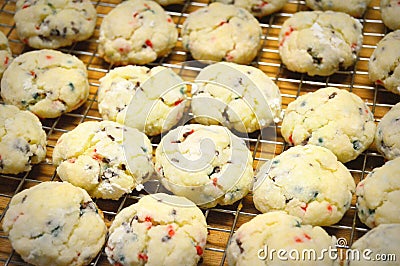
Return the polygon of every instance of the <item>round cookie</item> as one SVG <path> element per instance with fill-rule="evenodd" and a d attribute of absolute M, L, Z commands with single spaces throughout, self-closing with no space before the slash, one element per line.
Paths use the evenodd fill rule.
<path fill-rule="evenodd" d="M 271 0 L 267 1 L 263 0 L 216 0 L 219 2 L 226 4 L 232 4 L 238 7 L 240 7 L 247 10 L 253 15 L 257 17 L 263 17 L 274 13 L 278 11 L 283 8 L 283 6 L 289 1 L 287 0 Z"/>
<path fill-rule="evenodd" d="M 160 143 L 156 150 L 156 171 L 160 174 L 162 185 L 176 195 L 186 197 L 198 205 L 203 208 L 211 208 L 218 204 L 223 205 L 228 205 L 233 203 L 244 197 L 250 190 L 253 184 L 253 178 L 254 178 L 252 165 L 253 161 L 250 151 L 243 140 L 233 134 L 225 127 L 214 125 L 207 126 L 198 124 L 190 124 L 178 127 L 170 131 L 162 138 Z"/>
<path fill-rule="evenodd" d="M 99 103 L 98 107 L 103 119 L 115 121 L 140 130 L 147 135 L 152 136 L 157 135 L 171 128 L 178 123 L 182 116 L 185 108 L 187 95 L 187 87 L 181 77 L 170 69 L 160 66 L 155 67 L 151 69 L 143 66 L 134 66 L 131 65 L 115 68 L 100 79 L 100 84 L 98 94 Z"/>
<path fill-rule="evenodd" d="M 17 174 L 22 172 L 31 170 L 31 164 L 37 164 L 43 161 L 46 156 L 46 134 L 39 119 L 33 114 L 27 111 L 20 111 L 16 106 L 0 104 L 0 173 L 5 174 Z"/>
<path fill-rule="evenodd" d="M 302 73 L 306 73 L 311 76 L 317 75 L 324 76 L 328 76 L 333 74 L 341 68 L 345 69 L 353 66 L 356 61 L 357 55 L 361 48 L 363 39 L 361 23 L 346 13 L 330 11 L 303 11 L 296 13 L 285 21 L 279 34 L 279 53 L 282 61 L 289 70 Z"/>
<path fill-rule="evenodd" d="M 93 33 L 96 25 L 97 13 L 95 8 L 89 0 L 67 0 L 63 1 L 53 0 L 18 0 L 16 4 L 16 11 L 14 18 L 19 39 L 33 48 L 42 49 L 56 49 L 60 47 L 68 46 L 76 42 L 88 39 Z"/>
<path fill-rule="evenodd" d="M 378 150 L 387 160 L 391 160 L 400 157 L 400 137 L 399 139 L 400 133 L 400 103 L 397 103 L 383 116 L 381 120 L 378 124 L 375 136 L 375 144 Z"/>
<path fill-rule="evenodd" d="M 73 55 L 63 53 L 59 51 L 43 49 L 24 53 L 15 58 L 4 73 L 1 82 L 1 96 L 5 103 L 14 105 L 24 110 L 29 110 L 41 118 L 54 118 L 78 108 L 87 100 L 89 93 L 89 87 L 87 71 L 83 62 Z"/>
<path fill-rule="evenodd" d="M 274 122 L 279 122 L 281 114 L 281 96 L 278 86 L 262 71 L 254 67 L 227 62 L 220 62 L 208 66 L 201 70 L 195 81 L 196 85 L 196 89 L 192 91 L 192 97 L 191 104 L 192 112 L 197 122 L 204 124 L 214 124 L 218 123 L 241 132 L 252 132 L 268 126 Z"/>
<path fill-rule="evenodd" d="M 400 55 L 396 53 L 400 48 L 400 29 L 395 31 L 391 32 L 378 42 L 377 46 L 371 56 L 369 62 L 369 79 L 377 84 L 382 86 L 388 90 L 396 94 L 400 94 L 400 66 L 398 63 L 400 59 Z"/>
<path fill-rule="evenodd" d="M 163 6 L 165 6 L 177 4 L 184 4 L 185 2 L 185 0 L 155 0 L 157 3 Z"/>
<path fill-rule="evenodd" d="M 44 182 L 16 194 L 11 200 L 3 221 L 3 228 L 16 252 L 27 262 L 34 265 L 77 265 L 88 265 L 91 261 L 100 251 L 105 241 L 107 230 L 102 213 L 86 192 L 82 189 L 65 182 Z"/>
<path fill-rule="evenodd" d="M 153 174 L 154 170 L 152 159 L 152 147 L 148 138 L 142 133 L 135 129 L 127 127 L 115 122 L 109 121 L 93 122 L 95 121 L 88 121 L 80 124 L 71 131 L 62 135 L 58 140 L 53 152 L 53 163 L 57 168 L 57 173 L 63 181 L 68 181 L 74 185 L 85 189 L 92 197 L 108 199 L 119 199 L 124 193 L 129 193 Z"/>
<path fill-rule="evenodd" d="M 346 13 L 352 16 L 357 18 L 362 17 L 366 10 L 371 0 L 352 0 L 348 1 L 336 0 L 306 0 L 306 4 L 310 9 L 314 10 L 318 10 L 325 11 L 329 10 Z"/>
<path fill-rule="evenodd" d="M 359 96 L 344 89 L 340 89 L 332 87 L 327 87 L 301 96 L 289 104 L 286 110 L 282 123 L 281 133 L 284 138 L 289 144 L 294 145 L 314 144 L 328 148 L 338 157 L 339 161 L 344 163 L 354 159 L 369 147 L 373 141 L 376 127 L 373 115 L 366 104 Z"/>
<path fill-rule="evenodd" d="M 357 250 L 361 253 L 360 260 L 355 259 L 350 261 L 349 265 L 352 266 L 379 265 L 386 266 L 399 266 L 398 261 L 400 257 L 400 224 L 383 224 L 369 231 L 364 235 L 360 238 L 355 241 L 351 247 L 352 250 Z M 361 255 L 368 255 L 365 258 Z M 392 256 L 390 261 L 389 256 Z M 379 260 L 375 260 L 378 258 Z M 386 258 L 386 260 L 382 259 Z"/>
<path fill-rule="evenodd" d="M 371 228 L 381 224 L 396 223 L 400 223 L 400 181 L 399 177 L 400 169 L 400 158 L 398 158 L 386 162 L 382 167 L 376 168 L 364 179 L 359 183 L 358 183 L 356 191 L 357 199 L 358 216 L 362 222 Z"/>
<path fill-rule="evenodd" d="M 355 189 L 355 183 L 353 177 L 344 165 L 338 161 L 336 157 L 332 152 L 325 148 L 313 145 L 307 145 L 293 147 L 277 156 L 269 163 L 265 163 L 256 175 L 257 182 L 253 191 L 253 200 L 256 208 L 263 213 L 275 210 L 282 210 L 290 214 L 301 218 L 303 223 L 322 226 L 332 225 L 338 222 L 349 208 L 352 200 L 352 194 Z"/>
<path fill-rule="evenodd" d="M 13 59 L 12 54 L 7 37 L 0 31 L 0 80 L 2 77 L 3 73 Z"/>
<path fill-rule="evenodd" d="M 289 215 L 281 211 L 274 211 L 267 213 L 258 215 L 248 222 L 241 225 L 231 238 L 227 250 L 227 257 L 228 265 L 234 266 L 247 265 L 319 265 L 334 265 L 334 261 L 327 255 L 320 259 L 307 259 L 307 253 L 305 259 L 301 259 L 301 255 L 307 250 L 314 250 L 318 257 L 323 254 L 323 250 L 330 250 L 335 248 L 336 237 L 330 235 L 322 228 L 318 226 L 304 225 L 300 218 Z M 282 249 L 287 253 L 282 257 L 287 259 L 281 261 L 277 255 L 282 256 L 282 253 L 271 253 L 273 250 L 278 251 Z M 296 253 L 291 251 L 298 251 L 299 259 L 295 258 Z"/>
<path fill-rule="evenodd" d="M 177 28 L 172 19 L 157 2 L 146 0 L 131 0 L 120 3 L 103 18 L 100 28 L 99 44 L 98 49 L 99 54 L 106 61 L 115 65 L 121 65 L 136 64 L 143 65 L 154 61 L 159 57 L 165 56 L 170 53 L 176 44 L 178 36 Z"/>
<path fill-rule="evenodd" d="M 215 2 L 206 7 L 202 8 L 190 13 L 183 24 L 183 28 L 181 33 L 183 46 L 185 50 L 190 51 L 193 58 L 197 60 L 229 61 L 241 64 L 249 64 L 255 57 L 260 47 L 262 30 L 259 23 L 247 10 L 231 5 Z"/>
<path fill-rule="evenodd" d="M 381 18 L 386 27 L 387 27 L 392 30 L 396 30 L 400 29 L 400 21 L 399 17 L 400 9 L 400 2 L 395 0 L 381 0 L 380 3 Z"/>
<path fill-rule="evenodd" d="M 197 265 L 203 253 L 206 244 L 207 234 L 207 226 L 205 217 L 199 208 L 194 204 L 185 198 L 159 193 L 151 195 L 147 195 L 141 198 L 137 203 L 123 209 L 117 214 L 109 230 L 109 238 L 105 251 L 108 257 L 109 262 L 114 265 Z"/>

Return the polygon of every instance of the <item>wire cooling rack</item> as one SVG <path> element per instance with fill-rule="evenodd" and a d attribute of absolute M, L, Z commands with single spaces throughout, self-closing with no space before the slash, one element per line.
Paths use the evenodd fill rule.
<path fill-rule="evenodd" d="M 252 65 L 261 69 L 273 79 L 279 87 L 282 95 L 283 109 L 298 96 L 322 87 L 331 86 L 347 89 L 364 99 L 374 114 L 375 121 L 379 122 L 383 115 L 395 104 L 400 101 L 400 97 L 372 84 L 368 79 L 368 61 L 377 43 L 388 32 L 381 19 L 378 0 L 373 0 L 363 17 L 359 19 L 363 26 L 363 45 L 354 67 L 345 71 L 340 71 L 329 77 L 313 77 L 289 71 L 281 63 L 278 52 L 278 36 L 283 22 L 295 12 L 308 10 L 304 1 L 290 0 L 281 11 L 272 15 L 259 19 L 262 29 L 262 47 Z M 59 136 L 85 121 L 101 119 L 97 109 L 97 90 L 99 86 L 99 79 L 114 67 L 108 64 L 100 58 L 97 52 L 97 41 L 99 34 L 99 27 L 104 16 L 121 1 L 115 0 L 93 1 L 98 13 L 97 25 L 94 34 L 90 39 L 59 50 L 77 56 L 86 64 L 91 89 L 88 101 L 79 109 L 55 119 L 42 120 L 43 127 L 47 134 L 48 145 L 46 161 L 33 167 L 31 171 L 18 175 L 0 175 L 0 222 L 2 221 L 12 196 L 24 189 L 46 181 L 59 180 L 51 161 L 52 151 Z M 209 234 L 201 265 L 226 265 L 225 250 L 231 236 L 239 226 L 250 220 L 259 213 L 254 207 L 251 194 L 231 206 L 217 207 L 203 211 L 207 220 Z M 324 227 L 328 233 L 345 239 L 348 247 L 369 230 L 357 219 L 354 195 L 351 207 L 340 222 L 332 226 Z M 0 29 L 8 37 L 14 58 L 31 49 L 18 40 L 13 17 L 15 10 L 15 1 L 0 0 Z M 382 165 L 384 161 L 373 145 L 355 160 L 346 164 L 357 183 L 374 168 Z M 245 137 L 252 150 L 255 163 L 262 162 L 265 158 L 259 151 L 261 145 L 266 145 L 270 158 L 288 148 L 280 134 L 280 124 L 278 124 L 276 139 L 260 139 L 257 134 Z M 152 63 L 148 66 L 164 65 L 171 68 L 183 77 L 194 68 L 184 63 L 193 60 L 189 54 L 183 50 L 180 38 L 177 45 L 171 54 Z M 141 195 L 137 191 L 117 201 L 97 200 L 96 202 L 103 211 L 108 225 L 121 209 L 137 201 Z M 187 1 L 183 4 L 166 6 L 165 10 L 170 14 L 180 31 L 183 23 L 189 13 L 208 4 L 206 0 Z M 0 262 L 6 265 L 26 265 L 19 256 L 14 252 L 4 231 L 0 228 Z M 104 251 L 97 256 L 91 265 L 108 265 Z M 160 138 L 151 139 L 155 148 Z"/>

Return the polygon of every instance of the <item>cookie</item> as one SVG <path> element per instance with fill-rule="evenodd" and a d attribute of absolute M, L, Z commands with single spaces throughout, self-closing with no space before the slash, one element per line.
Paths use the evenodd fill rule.
<path fill-rule="evenodd" d="M 332 75 L 340 69 L 345 69 L 353 66 L 356 61 L 358 52 L 361 48 L 363 39 L 362 32 L 362 24 L 357 20 L 345 13 L 330 11 L 303 11 L 296 13 L 285 21 L 279 34 L 279 53 L 282 61 L 290 71 L 305 73 L 311 76 L 317 75 L 324 76 Z"/>
<path fill-rule="evenodd" d="M 387 160 L 391 160 L 400 157 L 400 138 L 399 140 L 400 132 L 400 102 L 391 108 L 382 118 L 380 122 L 378 123 L 376 132 L 375 137 L 375 144 L 378 150 Z"/>
<path fill-rule="evenodd" d="M 376 168 L 363 179 L 357 186 L 356 192 L 357 200 L 358 216 L 362 222 L 371 228 L 381 224 L 396 223 L 400 223 L 400 182 L 398 175 L 400 172 L 400 158 L 398 158 L 386 162 L 382 167 Z"/>
<path fill-rule="evenodd" d="M 185 50 L 190 51 L 193 58 L 197 60 L 228 61 L 243 64 L 249 64 L 256 56 L 259 49 L 262 31 L 259 22 L 247 10 L 231 5 L 216 2 L 190 13 L 183 24 L 183 28 L 181 33 L 183 46 Z"/>
<path fill-rule="evenodd" d="M 254 67 L 227 62 L 220 62 L 208 66 L 201 70 L 195 81 L 196 85 L 196 89 L 192 91 L 192 95 L 191 106 L 193 115 L 197 122 L 204 124 L 214 124 L 218 123 L 241 132 L 252 132 L 268 126 L 274 122 L 279 122 L 281 113 L 281 96 L 278 86 L 262 71 Z"/>
<path fill-rule="evenodd" d="M 170 69 L 165 67 L 159 66 L 150 69 L 143 66 L 130 66 L 116 67 L 100 79 L 100 84 L 98 92 L 98 97 L 99 103 L 98 107 L 103 119 L 115 121 L 137 129 L 150 136 L 157 135 L 171 128 L 178 123 L 182 116 L 185 108 L 187 95 L 187 87 L 184 83 L 183 79 Z"/>
<path fill-rule="evenodd" d="M 163 6 L 173 5 L 178 4 L 184 4 L 185 2 L 185 0 L 155 0 L 157 3 Z"/>
<path fill-rule="evenodd" d="M 352 250 L 356 250 L 361 253 L 360 260 L 356 259 L 351 259 L 349 265 L 354 266 L 375 265 L 394 266 L 398 266 L 398 258 L 400 258 L 400 224 L 383 224 L 369 231 L 364 235 L 360 238 L 355 241 L 351 247 Z"/>
<path fill-rule="evenodd" d="M 76 42 L 87 40 L 93 33 L 96 25 L 97 13 L 95 8 L 89 0 L 67 0 L 63 1 L 51 0 L 18 0 L 16 4 L 16 11 L 14 17 L 17 33 L 20 40 L 31 47 L 39 49 L 56 49 L 61 47 L 68 46 Z"/>
<path fill-rule="evenodd" d="M 267 1 L 263 0 L 219 0 L 217 1 L 226 4 L 231 4 L 242 8 L 247 10 L 253 15 L 257 17 L 262 17 L 267 16 L 276 12 L 283 8 L 283 6 L 289 1 L 285 0 L 271 0 Z"/>
<path fill-rule="evenodd" d="M 142 133 L 135 129 L 127 127 L 115 122 L 109 121 L 93 122 L 95 121 L 88 121 L 80 124 L 71 131 L 62 135 L 58 140 L 53 152 L 53 163 L 57 168 L 57 173 L 62 180 L 70 182 L 74 185 L 85 189 L 92 197 L 108 199 L 117 199 L 126 193 L 130 193 L 133 189 L 142 183 L 153 174 L 154 170 L 152 159 L 152 147 L 148 138 Z"/>
<path fill-rule="evenodd" d="M 115 65 L 121 65 L 136 64 L 143 65 L 155 61 L 158 57 L 162 57 L 168 55 L 176 45 L 178 34 L 176 26 L 172 19 L 157 2 L 146 0 L 131 0 L 120 3 L 107 14 L 103 19 L 100 27 L 100 31 L 98 51 L 100 56 L 106 61 Z"/>
<path fill-rule="evenodd" d="M 15 58 L 4 73 L 1 82 L 1 96 L 5 103 L 14 105 L 24 110 L 29 110 L 41 118 L 54 118 L 78 108 L 87 100 L 89 93 L 89 87 L 87 70 L 83 62 L 76 57 L 72 55 L 53 50 L 43 49 L 24 53 Z"/>
<path fill-rule="evenodd" d="M 12 55 L 11 49 L 10 49 L 8 40 L 6 36 L 0 30 L 0 80 L 2 77 L 3 73 L 8 66 L 11 62 L 13 58 Z"/>
<path fill-rule="evenodd" d="M 396 30 L 400 29 L 400 20 L 398 16 L 398 15 L 400 11 L 400 5 L 399 1 L 391 0 L 381 0 L 380 3 L 381 18 L 386 27 L 387 27 L 392 30 Z"/>
<path fill-rule="evenodd" d="M 65 182 L 44 182 L 22 191 L 12 198 L 3 220 L 3 228 L 16 252 L 21 255 L 23 260 L 34 265 L 88 265 L 91 261 L 100 251 L 105 241 L 107 230 L 102 213 L 86 192 L 82 189 Z"/>
<path fill-rule="evenodd" d="M 156 162 L 156 170 L 160 176 L 162 185 L 176 195 L 186 197 L 201 207 L 206 208 L 214 207 L 218 204 L 223 205 L 228 205 L 233 203 L 246 196 L 252 187 L 254 178 L 252 165 L 253 161 L 250 151 L 243 140 L 233 134 L 226 128 L 222 126 L 214 125 L 207 126 L 198 124 L 190 124 L 178 127 L 168 132 L 162 139 L 155 152 Z"/>
<path fill-rule="evenodd" d="M 109 230 L 109 238 L 105 251 L 108 257 L 109 262 L 114 265 L 197 265 L 203 253 L 205 247 L 207 236 L 207 226 L 205 217 L 199 208 L 194 204 L 185 198 L 160 193 L 143 196 L 138 202 L 122 209 L 116 216 Z"/>
<path fill-rule="evenodd" d="M 33 114 L 27 111 L 20 111 L 16 106 L 0 104 L 0 173 L 5 174 L 17 174 L 22 172 L 31 170 L 33 164 L 37 164 L 43 161 L 46 156 L 46 134 L 39 119 Z"/>
<path fill-rule="evenodd" d="M 396 53 L 400 48 L 400 29 L 395 31 L 391 32 L 378 42 L 377 46 L 371 56 L 369 62 L 368 67 L 369 79 L 377 84 L 382 86 L 388 90 L 396 94 L 400 94 L 400 67 L 398 63 L 400 59 L 400 55 Z"/>
<path fill-rule="evenodd" d="M 258 215 L 248 222 L 242 224 L 239 228 L 233 235 L 228 245 L 227 252 L 227 257 L 228 265 L 307 265 L 334 265 L 332 260 L 329 256 L 319 257 L 323 250 L 327 251 L 335 248 L 336 237 L 330 235 L 322 228 L 318 226 L 304 225 L 300 218 L 289 215 L 281 211 L 275 211 Z M 308 250 L 314 250 L 319 259 L 296 259 L 296 254 L 304 254 Z M 274 252 L 272 250 L 278 251 L 282 250 L 287 252 L 285 254 Z M 279 260 L 278 254 L 286 259 Z"/>
<path fill-rule="evenodd" d="M 270 163 L 265 163 L 259 171 L 256 176 L 257 181 L 253 193 L 253 200 L 256 208 L 263 213 L 275 210 L 282 210 L 290 214 L 301 218 L 303 223 L 314 225 L 325 226 L 334 224 L 341 220 L 345 213 L 349 208 L 351 203 L 352 195 L 355 189 L 355 183 L 353 177 L 344 165 L 338 161 L 336 157 L 332 152 L 325 148 L 313 145 L 304 145 L 290 148 L 274 158 Z"/>
<path fill-rule="evenodd" d="M 289 144 L 294 145 L 314 144 L 328 148 L 338 157 L 339 161 L 344 163 L 354 159 L 369 147 L 373 141 L 376 128 L 373 115 L 368 107 L 365 103 L 359 96 L 344 89 L 340 89 L 332 87 L 322 88 L 299 97 L 288 105 L 282 123 L 281 133 L 284 138 Z"/>
<path fill-rule="evenodd" d="M 310 9 L 314 10 L 318 10 L 325 11 L 329 10 L 346 13 L 354 17 L 358 18 L 362 17 L 366 10 L 371 0 L 352 0 L 348 1 L 334 0 L 306 0 L 306 4 Z"/>

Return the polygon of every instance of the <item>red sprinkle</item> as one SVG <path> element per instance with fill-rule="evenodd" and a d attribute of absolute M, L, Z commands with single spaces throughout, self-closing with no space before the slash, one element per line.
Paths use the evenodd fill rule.
<path fill-rule="evenodd" d="M 36 73 L 34 71 L 30 71 L 30 73 L 32 76 L 36 76 Z"/>
<path fill-rule="evenodd" d="M 9 61 L 9 57 L 5 57 L 4 61 L 4 65 L 7 65 Z"/>
<path fill-rule="evenodd" d="M 134 12 L 133 14 L 133 18 L 136 18 L 137 17 L 139 13 L 138 12 Z"/>
<path fill-rule="evenodd" d="M 304 242 L 303 241 L 301 238 L 297 237 L 295 237 L 295 242 L 300 243 Z"/>
<path fill-rule="evenodd" d="M 98 161 L 102 161 L 103 157 L 100 155 L 96 153 L 95 152 L 92 156 L 92 158 Z"/>
<path fill-rule="evenodd" d="M 261 5 L 262 7 L 269 4 L 268 2 L 263 2 Z"/>
<path fill-rule="evenodd" d="M 145 261 L 146 263 L 148 261 L 148 257 L 147 254 L 143 253 L 139 253 L 138 255 L 138 259 L 141 260 Z"/>
<path fill-rule="evenodd" d="M 197 255 L 201 256 L 203 254 L 203 250 L 201 246 L 197 245 L 196 247 Z"/>
<path fill-rule="evenodd" d="M 282 46 L 288 36 L 292 35 L 291 34 L 294 30 L 295 29 L 291 26 L 289 26 L 289 28 L 285 33 L 283 37 L 281 42 L 280 42 L 279 46 Z"/>
<path fill-rule="evenodd" d="M 170 23 L 171 21 L 172 23 L 172 19 L 170 18 L 168 18 L 167 21 L 168 22 Z"/>
<path fill-rule="evenodd" d="M 308 234 L 304 233 L 304 237 L 309 240 L 311 240 L 311 238 Z"/>
<path fill-rule="evenodd" d="M 302 210 L 305 211 L 307 210 L 308 204 L 306 204 L 305 207 L 301 207 Z"/>
<path fill-rule="evenodd" d="M 290 143 L 290 144 L 294 144 L 292 136 L 292 134 L 291 134 L 288 139 Z"/>
<path fill-rule="evenodd" d="M 190 129 L 192 130 L 186 132 L 183 134 L 183 138 L 185 138 L 194 133 L 194 129 Z"/>
<path fill-rule="evenodd" d="M 379 80 L 376 80 L 375 83 L 379 85 L 384 85 L 383 81 Z"/>
<path fill-rule="evenodd" d="M 357 45 L 356 43 L 352 43 L 351 48 L 353 51 L 356 49 Z"/>
<path fill-rule="evenodd" d="M 221 26 L 227 23 L 227 21 L 221 21 L 219 24 L 219 26 Z"/>
<path fill-rule="evenodd" d="M 40 26 L 36 25 L 35 28 L 37 30 L 41 29 L 40 28 Z"/>
<path fill-rule="evenodd" d="M 24 42 L 22 43 L 29 44 L 28 39 L 24 38 L 26 39 L 21 40 Z"/>
<path fill-rule="evenodd" d="M 229 54 L 226 56 L 226 60 L 228 61 L 232 61 L 234 58 L 235 57 Z"/>
<path fill-rule="evenodd" d="M 178 100 L 174 102 L 174 106 L 176 106 L 183 102 L 183 99 L 178 99 Z"/>
<path fill-rule="evenodd" d="M 152 44 L 151 40 L 147 39 L 145 42 L 146 46 L 153 48 L 153 44 Z"/>
<path fill-rule="evenodd" d="M 30 6 L 30 4 L 29 3 L 25 3 L 22 8 L 24 9 Z"/>
<path fill-rule="evenodd" d="M 50 60 L 51 59 L 54 57 L 50 55 L 46 55 L 46 59 Z"/>
<path fill-rule="evenodd" d="M 149 5 L 145 3 L 144 5 L 147 9 L 151 10 L 150 6 Z"/>
<path fill-rule="evenodd" d="M 329 205 L 328 204 L 327 209 L 329 212 L 332 212 L 332 207 L 333 206 Z"/>
<path fill-rule="evenodd" d="M 70 158 L 72 159 L 68 159 L 68 162 L 73 163 L 75 163 L 76 159 L 74 158 Z"/>
<path fill-rule="evenodd" d="M 152 218 L 150 216 L 146 216 L 145 219 L 146 222 L 152 222 Z"/>
<path fill-rule="evenodd" d="M 218 179 L 217 178 L 213 178 L 212 181 L 214 186 L 217 186 Z"/>
<path fill-rule="evenodd" d="M 168 235 L 168 236 L 172 238 L 175 234 L 175 232 L 173 228 L 171 227 L 173 226 L 169 226 Z"/>

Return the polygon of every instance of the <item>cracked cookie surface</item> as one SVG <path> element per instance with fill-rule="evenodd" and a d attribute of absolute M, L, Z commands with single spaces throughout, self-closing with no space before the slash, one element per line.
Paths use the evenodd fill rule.
<path fill-rule="evenodd" d="M 152 146 L 147 136 L 135 129 L 110 121 L 103 121 L 99 122 L 89 121 L 80 124 L 71 131 L 62 135 L 57 142 L 53 152 L 53 163 L 57 168 L 57 173 L 63 181 L 67 181 L 88 191 L 91 196 L 96 198 L 113 199 L 117 199 L 126 193 L 130 193 L 134 188 L 141 184 L 154 173 L 154 167 L 152 161 Z"/>
<path fill-rule="evenodd" d="M 67 54 L 54 50 L 43 49 L 24 53 L 15 58 L 4 73 L 1 82 L 1 95 L 5 103 L 14 105 L 25 110 L 29 110 L 42 118 L 54 118 L 78 108 L 87 100 L 89 93 L 89 87 L 87 70 L 83 62 L 73 55 Z"/>
<path fill-rule="evenodd" d="M 136 64 L 143 65 L 154 61 L 159 57 L 165 56 L 170 53 L 176 44 L 178 36 L 178 32 L 175 24 L 172 19 L 156 1 L 140 0 L 130 0 L 119 4 L 108 13 L 104 18 L 100 27 L 100 31 L 98 52 L 106 61 L 115 65 L 121 65 Z"/>
<path fill-rule="evenodd" d="M 12 54 L 7 37 L 5 36 L 3 32 L 0 32 L 0 79 L 1 79 L 4 72 L 13 59 Z"/>
<path fill-rule="evenodd" d="M 291 17 L 285 21 L 279 34 L 279 53 L 282 61 L 289 70 L 302 73 L 306 73 L 311 76 L 317 75 L 324 76 L 328 76 L 333 74 L 341 68 L 346 69 L 353 65 L 356 61 L 358 52 L 361 48 L 363 39 L 362 32 L 362 24 L 357 20 L 345 13 L 330 11 L 304 11 L 296 13 Z"/>
<path fill-rule="evenodd" d="M 278 11 L 283 8 L 283 7 L 287 2 L 287 0 L 232 0 L 219 0 L 216 2 L 220 2 L 225 4 L 229 4 L 246 9 L 247 10 L 252 14 L 257 17 L 261 17 L 269 15 L 274 13 Z"/>
<path fill-rule="evenodd" d="M 316 265 L 335 265 L 333 259 L 323 255 L 322 259 L 305 261 L 293 259 L 290 254 L 297 254 L 291 251 L 296 250 L 300 254 L 304 254 L 303 251 L 312 249 L 317 254 L 323 254 L 323 250 L 329 250 L 335 248 L 336 240 L 335 236 L 330 236 L 322 227 L 303 224 L 300 218 L 285 213 L 281 211 L 274 211 L 257 215 L 256 217 L 240 226 L 238 230 L 233 235 L 227 249 L 227 257 L 228 265 L 236 266 L 255 265 Z M 270 252 L 273 250 L 278 251 L 282 249 L 287 252 L 282 257 L 287 259 L 285 261 L 278 259 L 277 253 Z"/>
<path fill-rule="evenodd" d="M 304 224 L 308 224 L 324 226 L 335 224 L 343 217 L 345 213 L 350 207 L 353 193 L 355 189 L 355 183 L 352 176 L 345 166 L 337 160 L 336 156 L 332 152 L 325 148 L 313 145 L 306 145 L 293 147 L 274 158 L 271 162 L 265 163 L 256 175 L 256 184 L 253 193 L 253 200 L 256 208 L 264 213 L 274 210 L 282 210 L 290 214 L 301 218 Z"/>
<path fill-rule="evenodd" d="M 260 39 L 262 32 L 259 22 L 245 9 L 231 5 L 215 2 L 206 7 L 198 9 L 194 12 L 190 13 L 183 24 L 182 35 L 183 48 L 189 51 L 194 59 L 199 60 L 228 61 L 243 64 L 249 64 L 255 57 L 260 47 Z"/>
<path fill-rule="evenodd" d="M 18 193 L 11 200 L 3 221 L 3 229 L 7 233 L 12 246 L 25 261 L 34 265 L 75 265 L 88 265 L 101 249 L 105 241 L 107 229 L 103 219 L 103 214 L 85 191 L 66 182 L 49 182 L 41 183 Z"/>
<path fill-rule="evenodd" d="M 357 200 L 358 216 L 362 222 L 371 228 L 381 224 L 396 223 L 400 223 L 400 219 L 399 215 L 400 209 L 400 179 L 397 177 L 400 172 L 400 158 L 399 158 L 386 162 L 383 166 L 376 168 L 364 179 L 358 184 L 356 190 Z"/>
<path fill-rule="evenodd" d="M 99 92 L 99 111 L 104 119 L 118 122 L 137 129 L 150 136 L 157 135 L 172 128 L 182 117 L 185 107 L 187 95 L 187 87 L 184 83 L 183 79 L 170 69 L 162 66 L 158 66 L 151 69 L 141 66 L 130 66 L 121 67 L 115 68 L 105 75 L 100 81 Z"/>
<path fill-rule="evenodd" d="M 117 214 L 109 230 L 110 235 L 105 249 L 109 262 L 115 265 L 197 265 L 204 251 L 207 237 L 207 227 L 206 220 L 202 212 L 196 205 L 185 198 L 160 193 L 143 196 L 138 202 L 123 209 Z"/>
<path fill-rule="evenodd" d="M 39 119 L 35 115 L 28 111 L 23 111 L 12 105 L 8 105 L 0 104 L 0 173 L 7 174 L 17 174 L 24 171 L 28 171 L 32 168 L 31 164 L 37 164 L 43 161 L 46 156 L 46 134 Z"/>
<path fill-rule="evenodd" d="M 97 13 L 93 5 L 89 0 L 18 0 L 16 4 L 16 11 L 14 18 L 18 35 L 21 41 L 28 45 L 37 49 L 55 49 L 73 44 L 75 42 L 86 40 L 93 34 L 96 25 Z"/>
<path fill-rule="evenodd" d="M 308 93 L 299 97 L 288 105 L 283 119 L 281 132 L 286 142 L 292 145 L 297 145 L 312 144 L 325 147 L 331 150 L 338 158 L 343 163 L 353 160 L 369 147 L 373 141 L 376 127 L 374 122 L 374 118 L 369 108 L 359 96 L 344 89 L 340 89 L 332 87 L 318 89 L 317 91 Z"/>
<path fill-rule="evenodd" d="M 278 86 L 263 72 L 255 67 L 236 64 L 228 62 L 221 62 L 210 65 L 201 70 L 195 81 L 197 85 L 196 90 L 192 92 L 191 108 L 196 121 L 203 124 L 214 124 L 218 123 L 241 132 L 252 132 L 268 126 L 274 122 L 279 122 L 281 114 L 281 96 Z"/>
<path fill-rule="evenodd" d="M 212 125 L 208 126 L 197 124 L 188 124 L 169 131 L 162 139 L 156 150 L 156 170 L 161 177 L 161 182 L 165 187 L 176 195 L 186 197 L 201 207 L 206 208 L 212 207 L 218 204 L 225 205 L 231 204 L 244 197 L 251 189 L 253 182 L 253 170 L 252 166 L 253 160 L 250 151 L 243 140 L 233 134 L 226 128 L 222 126 Z"/>
<path fill-rule="evenodd" d="M 400 157 L 400 141 L 399 137 L 400 133 L 400 103 L 395 104 L 382 118 L 380 122 L 378 123 L 374 141 L 378 151 L 388 160 L 391 160 Z"/>
<path fill-rule="evenodd" d="M 368 68 L 369 75 L 369 79 L 377 84 L 382 86 L 388 90 L 396 94 L 400 94 L 400 55 L 395 52 L 400 50 L 400 30 L 396 30 L 387 34 L 384 38 L 379 41 L 375 49 L 370 58 Z"/>
<path fill-rule="evenodd" d="M 336 0 L 306 0 L 306 5 L 313 10 L 318 10 L 325 11 L 329 10 L 346 13 L 352 16 L 357 18 L 362 17 L 366 10 L 371 0 L 352 0 L 348 1 Z"/>

